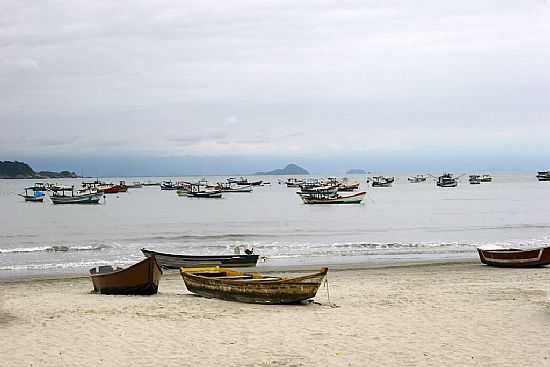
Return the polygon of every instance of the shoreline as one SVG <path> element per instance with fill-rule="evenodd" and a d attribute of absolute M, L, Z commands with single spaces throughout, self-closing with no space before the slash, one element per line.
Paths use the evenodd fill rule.
<path fill-rule="evenodd" d="M 338 264 L 316 265 L 272 265 L 243 268 L 233 268 L 238 271 L 249 272 L 271 273 L 292 272 L 299 273 L 315 271 L 324 266 L 329 267 L 329 272 L 348 271 L 357 271 L 373 269 L 405 268 L 410 267 L 420 267 L 439 266 L 463 264 L 477 264 L 482 265 L 478 259 L 452 259 L 436 260 L 400 261 L 396 262 L 384 261 L 380 261 Z M 89 278 L 89 275 L 81 272 L 67 272 L 51 275 L 53 274 L 31 275 L 33 276 L 15 274 L 12 276 L 0 276 L 0 283 L 15 283 L 24 282 L 64 280 Z M 163 269 L 164 274 L 179 273 L 179 269 Z"/>

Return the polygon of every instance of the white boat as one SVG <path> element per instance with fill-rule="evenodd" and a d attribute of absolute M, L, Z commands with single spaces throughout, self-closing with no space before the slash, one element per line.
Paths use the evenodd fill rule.
<path fill-rule="evenodd" d="M 436 185 L 439 187 L 456 187 L 458 184 L 458 178 L 454 177 L 454 175 L 450 173 L 446 173 L 441 176 L 439 176 Z"/>
<path fill-rule="evenodd" d="M 92 192 L 81 194 L 74 194 L 73 190 L 71 195 L 59 194 L 55 191 L 50 197 L 50 198 L 54 204 L 98 204 L 103 194 L 96 192 Z"/>
<path fill-rule="evenodd" d="M 408 178 L 408 182 L 413 183 L 419 183 L 424 182 L 426 181 L 426 177 L 422 175 L 415 175 L 417 176 L 410 177 Z"/>
<path fill-rule="evenodd" d="M 305 205 L 306 204 L 360 204 L 366 196 L 366 192 L 360 192 L 355 194 L 346 196 L 342 196 L 338 194 L 334 195 L 322 193 L 314 193 L 307 195 L 302 195 L 301 197 Z"/>

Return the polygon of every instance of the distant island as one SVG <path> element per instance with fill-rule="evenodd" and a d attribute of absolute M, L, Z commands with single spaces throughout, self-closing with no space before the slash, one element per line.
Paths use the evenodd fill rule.
<path fill-rule="evenodd" d="M 307 175 L 311 174 L 308 171 L 301 167 L 295 164 L 288 164 L 285 168 L 281 169 L 276 169 L 271 171 L 265 172 L 256 172 L 255 175 Z"/>
<path fill-rule="evenodd" d="M 19 179 L 32 179 L 55 178 L 76 178 L 80 177 L 74 172 L 66 171 L 57 172 L 47 171 L 42 171 L 36 172 L 27 164 L 23 162 L 13 161 L 0 161 L 0 178 Z"/>
<path fill-rule="evenodd" d="M 366 174 L 367 172 L 365 170 L 361 169 L 351 169 L 347 171 L 346 174 L 351 174 L 349 175 L 354 174 L 356 175 L 361 174 Z"/>

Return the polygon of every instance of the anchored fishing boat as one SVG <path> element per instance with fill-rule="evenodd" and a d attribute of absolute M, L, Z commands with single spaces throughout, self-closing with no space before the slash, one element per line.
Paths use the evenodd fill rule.
<path fill-rule="evenodd" d="M 458 178 L 454 177 L 453 174 L 449 173 L 442 174 L 444 175 L 438 177 L 436 184 L 439 187 L 456 187 L 458 184 Z"/>
<path fill-rule="evenodd" d="M 146 257 L 154 256 L 161 267 L 167 268 L 178 269 L 181 267 L 205 267 L 216 266 L 239 267 L 252 267 L 256 266 L 259 255 L 251 254 L 253 253 L 242 255 L 204 255 L 186 255 L 163 253 L 142 248 L 141 251 Z"/>
<path fill-rule="evenodd" d="M 427 178 L 423 175 L 415 175 L 417 176 L 408 177 L 408 182 L 413 183 L 418 183 L 425 182 Z"/>
<path fill-rule="evenodd" d="M 481 182 L 486 183 L 488 182 L 492 182 L 493 179 L 492 176 L 491 176 L 487 174 L 483 174 L 480 179 Z"/>
<path fill-rule="evenodd" d="M 103 194 L 96 191 L 91 191 L 80 193 L 75 194 L 73 186 L 70 190 L 63 190 L 57 191 L 52 194 L 50 198 L 54 204 L 98 204 Z M 71 192 L 70 196 L 65 194 L 66 191 L 70 191 Z"/>
<path fill-rule="evenodd" d="M 536 176 L 539 182 L 540 181 L 550 181 L 550 171 L 539 171 Z"/>
<path fill-rule="evenodd" d="M 145 259 L 127 268 L 115 268 L 111 266 L 99 266 L 90 270 L 90 275 L 95 292 L 103 294 L 138 295 L 149 295 L 156 294 L 158 290 L 158 285 L 162 275 L 162 271 L 154 256 Z"/>
<path fill-rule="evenodd" d="M 327 186 L 322 186 L 306 187 L 302 186 L 301 190 L 296 193 L 299 195 L 322 194 L 325 194 L 333 196 L 336 195 L 339 190 L 339 186 L 325 185 Z"/>
<path fill-rule="evenodd" d="M 252 186 L 233 186 L 232 184 L 228 183 L 216 183 L 218 184 L 212 187 L 212 188 L 217 191 L 224 193 L 249 193 L 253 191 Z"/>
<path fill-rule="evenodd" d="M 177 190 L 178 188 L 176 184 L 171 181 L 162 181 L 160 185 L 161 190 Z"/>
<path fill-rule="evenodd" d="M 497 246 L 482 246 L 477 249 L 482 263 L 488 265 L 500 267 L 533 267 L 542 266 L 550 264 L 550 247 L 546 247 L 531 249 L 504 248 Z"/>
<path fill-rule="evenodd" d="M 312 193 L 305 195 L 301 195 L 304 204 L 360 204 L 366 196 L 366 192 L 360 192 L 352 195 L 344 196 L 338 194 L 318 193 Z"/>
<path fill-rule="evenodd" d="M 479 175 L 470 175 L 469 178 L 469 183 L 472 184 L 481 184 L 481 176 Z"/>
<path fill-rule="evenodd" d="M 394 177 L 374 176 L 371 179 L 371 183 L 372 187 L 391 187 L 395 179 Z"/>
<path fill-rule="evenodd" d="M 22 197 L 28 202 L 43 202 L 45 196 L 44 192 L 39 190 L 35 190 L 36 186 L 31 187 L 25 188 L 25 194 L 17 194 Z M 30 191 L 31 193 L 28 192 Z"/>
<path fill-rule="evenodd" d="M 180 268 L 180 272 L 187 288 L 191 292 L 204 297 L 249 303 L 268 304 L 289 304 L 298 303 L 315 297 L 317 291 L 328 271 L 328 268 L 322 268 L 318 273 L 292 278 L 287 278 L 264 275 L 257 273 L 244 273 L 218 267 L 208 268 Z"/>

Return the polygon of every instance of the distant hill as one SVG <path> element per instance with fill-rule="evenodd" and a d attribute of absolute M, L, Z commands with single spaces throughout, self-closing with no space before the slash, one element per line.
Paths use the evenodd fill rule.
<path fill-rule="evenodd" d="M 281 169 L 276 169 L 271 171 L 265 172 L 256 172 L 255 175 L 309 175 L 309 172 L 303 168 L 295 164 L 288 164 L 285 168 Z"/>
<path fill-rule="evenodd" d="M 36 179 L 49 178 L 74 178 L 78 177 L 75 172 L 64 171 L 58 172 L 44 171 L 36 172 L 27 164 L 23 162 L 13 161 L 15 162 L 7 161 L 0 161 L 0 178 L 19 178 L 23 179 L 30 178 Z"/>
<path fill-rule="evenodd" d="M 361 174 L 366 174 L 367 172 L 365 170 L 361 169 L 351 169 L 347 171 L 346 174 L 351 174 L 349 175 L 354 174 L 356 175 Z"/>

